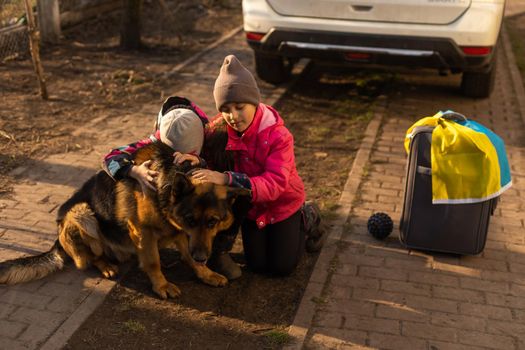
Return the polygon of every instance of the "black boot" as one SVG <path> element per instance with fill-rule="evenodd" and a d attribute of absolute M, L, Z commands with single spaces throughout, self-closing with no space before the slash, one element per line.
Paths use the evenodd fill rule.
<path fill-rule="evenodd" d="M 316 252 L 320 250 L 324 244 L 327 236 L 326 230 L 322 224 L 321 219 L 320 210 L 316 203 L 309 201 L 305 203 L 301 209 L 301 214 L 302 218 L 301 223 L 301 230 L 305 233 L 306 239 L 306 244 L 305 244 L 307 252 Z"/>
<path fill-rule="evenodd" d="M 232 260 L 231 256 L 226 251 L 221 253 L 217 253 L 212 255 L 209 260 L 208 267 L 212 270 L 224 276 L 229 280 L 234 280 L 242 276 L 242 272 L 240 266 Z"/>

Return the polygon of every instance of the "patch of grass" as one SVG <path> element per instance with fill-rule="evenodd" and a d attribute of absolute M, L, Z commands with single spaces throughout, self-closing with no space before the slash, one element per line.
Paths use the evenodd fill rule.
<path fill-rule="evenodd" d="M 317 126 L 312 125 L 308 130 L 308 137 L 309 141 L 314 142 L 321 142 L 325 140 L 332 132 L 330 128 L 322 126 Z"/>
<path fill-rule="evenodd" d="M 128 320 L 123 323 L 124 328 L 128 331 L 132 332 L 133 333 L 142 333 L 146 331 L 146 327 L 141 323 L 139 321 L 133 320 Z"/>
<path fill-rule="evenodd" d="M 337 188 L 331 188 L 326 187 L 318 189 L 317 194 L 318 195 L 322 197 L 332 197 L 339 196 L 340 194 L 340 190 Z"/>
<path fill-rule="evenodd" d="M 340 265 L 340 260 L 339 262 L 338 256 L 335 256 L 330 262 L 328 270 L 331 273 L 335 273 Z"/>
<path fill-rule="evenodd" d="M 273 346 L 281 346 L 286 344 L 290 342 L 293 338 L 293 337 L 288 334 L 289 333 L 284 330 L 280 329 L 274 329 L 264 334 L 264 336 L 269 343 Z"/>
<path fill-rule="evenodd" d="M 318 297 L 316 296 L 311 298 L 311 301 L 318 305 L 323 305 L 328 303 L 328 301 L 327 299 L 323 297 Z"/>
<path fill-rule="evenodd" d="M 363 175 L 362 173 L 363 178 L 362 181 L 367 179 L 370 174 L 371 169 L 371 165 L 370 162 L 367 162 L 363 168 Z"/>
<path fill-rule="evenodd" d="M 350 142 L 355 141 L 360 139 L 361 137 L 362 131 L 353 129 L 348 131 L 344 134 L 344 139 L 346 142 Z"/>
<path fill-rule="evenodd" d="M 328 221 L 332 221 L 337 218 L 337 210 L 341 207 L 338 203 L 334 201 L 326 200 L 324 203 L 324 207 L 322 210 L 322 216 L 323 220 Z"/>
<path fill-rule="evenodd" d="M 374 107 L 372 105 L 370 108 L 369 107 L 365 113 L 363 113 L 359 114 L 355 119 L 355 120 L 362 121 L 369 121 L 373 118 L 374 114 L 373 111 Z"/>
<path fill-rule="evenodd" d="M 366 101 L 362 101 L 362 99 L 358 98 L 345 98 L 341 100 L 334 101 L 332 108 L 333 113 L 344 116 L 352 120 L 357 120 L 362 113 L 366 113 L 366 111 L 370 106 L 370 102 Z"/>

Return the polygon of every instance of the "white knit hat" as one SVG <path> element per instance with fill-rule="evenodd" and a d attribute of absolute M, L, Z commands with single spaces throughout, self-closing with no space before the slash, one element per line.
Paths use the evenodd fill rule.
<path fill-rule="evenodd" d="M 196 113 L 189 109 L 181 108 L 176 108 L 163 115 L 160 119 L 159 128 L 161 141 L 169 146 L 175 151 L 183 153 L 191 153 L 197 155 L 199 155 L 201 151 L 204 139 L 204 132 L 203 123 Z"/>

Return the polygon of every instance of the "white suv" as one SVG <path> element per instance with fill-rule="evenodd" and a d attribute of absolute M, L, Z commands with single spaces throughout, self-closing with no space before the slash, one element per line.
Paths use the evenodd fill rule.
<path fill-rule="evenodd" d="M 506 0 L 307 0 L 243 0 L 244 28 L 249 45 L 254 49 L 257 75 L 263 80 L 276 84 L 283 82 L 288 78 L 294 62 L 303 57 L 324 61 L 369 63 L 426 67 L 435 68 L 441 72 L 463 73 L 461 87 L 465 95 L 475 97 L 485 97 L 489 95 L 494 85 L 496 48 Z"/>

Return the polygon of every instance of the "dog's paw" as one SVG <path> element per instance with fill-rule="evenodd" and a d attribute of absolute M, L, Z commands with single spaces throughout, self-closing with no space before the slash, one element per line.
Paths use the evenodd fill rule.
<path fill-rule="evenodd" d="M 100 271 L 104 277 L 109 279 L 112 278 L 116 277 L 118 273 L 118 266 L 108 263 L 101 259 L 102 260 L 95 261 L 94 264 Z"/>
<path fill-rule="evenodd" d="M 178 297 L 181 293 L 180 289 L 174 284 L 167 282 L 167 283 L 160 286 L 153 286 L 153 291 L 163 299 L 167 299 L 169 297 L 174 298 Z"/>
<path fill-rule="evenodd" d="M 115 278 L 118 273 L 118 268 L 117 266 L 112 264 L 108 264 L 105 269 L 106 270 L 101 271 L 101 272 L 105 278 Z"/>
<path fill-rule="evenodd" d="M 207 284 L 217 287 L 221 287 L 227 285 L 228 281 L 228 279 L 224 276 L 215 272 L 211 271 L 210 270 L 210 274 L 209 274 L 202 280 Z"/>

